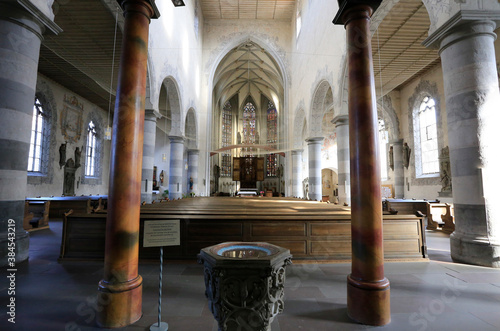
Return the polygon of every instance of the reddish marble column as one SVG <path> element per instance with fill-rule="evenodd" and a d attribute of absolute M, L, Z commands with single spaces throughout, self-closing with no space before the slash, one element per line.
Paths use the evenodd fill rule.
<path fill-rule="evenodd" d="M 384 325 L 390 322 L 390 289 L 389 282 L 384 276 L 384 260 L 382 226 L 381 182 L 380 175 L 377 116 L 370 32 L 370 17 L 374 10 L 371 4 L 375 2 L 367 0 L 365 5 L 356 5 L 349 8 L 344 8 L 340 18 L 346 27 L 348 48 L 349 94 L 348 98 L 349 110 L 350 166 L 351 175 L 352 259 L 352 268 L 351 273 L 348 277 L 348 296 L 347 300 L 349 316 L 357 322 L 370 325 Z"/>
<path fill-rule="evenodd" d="M 158 13 L 153 0 L 124 0 L 119 2 L 124 10 L 125 22 L 123 36 L 117 95 L 114 114 L 109 187 L 108 212 L 106 227 L 106 241 L 103 279 L 99 283 L 98 305 L 99 304 L 97 323 L 102 327 L 117 328 L 132 324 L 142 316 L 142 278 L 138 273 L 138 250 L 141 182 L 146 81 L 149 24 L 152 17 L 157 17 Z"/>

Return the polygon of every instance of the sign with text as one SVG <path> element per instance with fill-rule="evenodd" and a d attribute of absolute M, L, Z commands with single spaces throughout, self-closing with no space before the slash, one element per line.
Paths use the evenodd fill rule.
<path fill-rule="evenodd" d="M 144 221 L 144 228 L 143 247 L 150 247 L 173 246 L 180 245 L 180 220 L 154 220 L 149 221 Z"/>

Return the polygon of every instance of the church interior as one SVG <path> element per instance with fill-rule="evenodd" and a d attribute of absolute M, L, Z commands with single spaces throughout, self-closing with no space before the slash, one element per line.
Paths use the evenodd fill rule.
<path fill-rule="evenodd" d="M 103 328 L 162 331 L 158 315 L 174 330 L 362 330 L 377 327 L 381 330 L 498 330 L 500 326 L 500 172 L 499 140 L 500 68 L 500 2 L 491 0 L 57 0 L 5 0 L 0 2 L 0 129 L 0 264 L 5 275 L 0 283 L 2 314 L 0 328 L 8 330 L 99 330 Z M 228 255 L 235 243 L 246 243 L 236 257 Z M 263 266 L 255 279 L 248 265 Z M 221 270 L 232 262 L 237 273 Z"/>

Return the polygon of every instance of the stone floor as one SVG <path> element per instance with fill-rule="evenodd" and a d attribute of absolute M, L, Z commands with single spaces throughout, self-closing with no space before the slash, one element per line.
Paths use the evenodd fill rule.
<path fill-rule="evenodd" d="M 385 273 L 391 284 L 391 301 L 392 323 L 376 330 L 455 330 L 500 330 L 500 270 L 452 263 L 449 254 L 449 237 L 439 232 L 427 232 L 430 262 L 413 262 L 385 263 Z M 0 317 L 0 330 L 65 330 L 69 331 L 100 330 L 95 323 L 97 285 L 102 275 L 102 263 L 84 262 L 71 262 L 57 263 L 62 226 L 60 221 L 51 221 L 50 229 L 31 233 L 30 260 L 18 265 L 16 284 L 16 325 L 8 323 L 4 311 Z M 288 267 L 286 284 L 284 312 L 276 318 L 272 325 L 272 331 L 319 330 L 365 330 L 373 327 L 356 324 L 347 317 L 346 298 L 346 277 L 350 270 L 350 264 L 296 264 Z M 217 331 L 217 326 L 210 312 L 205 298 L 202 267 L 194 263 L 166 263 L 164 267 L 164 293 L 162 305 L 162 320 L 169 323 L 169 330 L 188 331 Z M 158 264 L 145 264 L 140 266 L 140 274 L 144 277 L 143 300 L 143 317 L 135 324 L 123 330 L 149 330 L 149 326 L 157 321 L 158 283 Z M 0 293 L 2 311 L 7 301 L 7 287 L 6 276 L 1 276 Z"/>

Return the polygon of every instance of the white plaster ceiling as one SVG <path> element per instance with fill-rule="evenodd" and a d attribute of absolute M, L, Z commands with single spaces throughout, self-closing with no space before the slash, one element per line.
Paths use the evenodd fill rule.
<path fill-rule="evenodd" d="M 294 13 L 296 0 L 201 0 L 201 4 L 204 18 L 207 19 L 261 19 L 292 20 Z"/>

